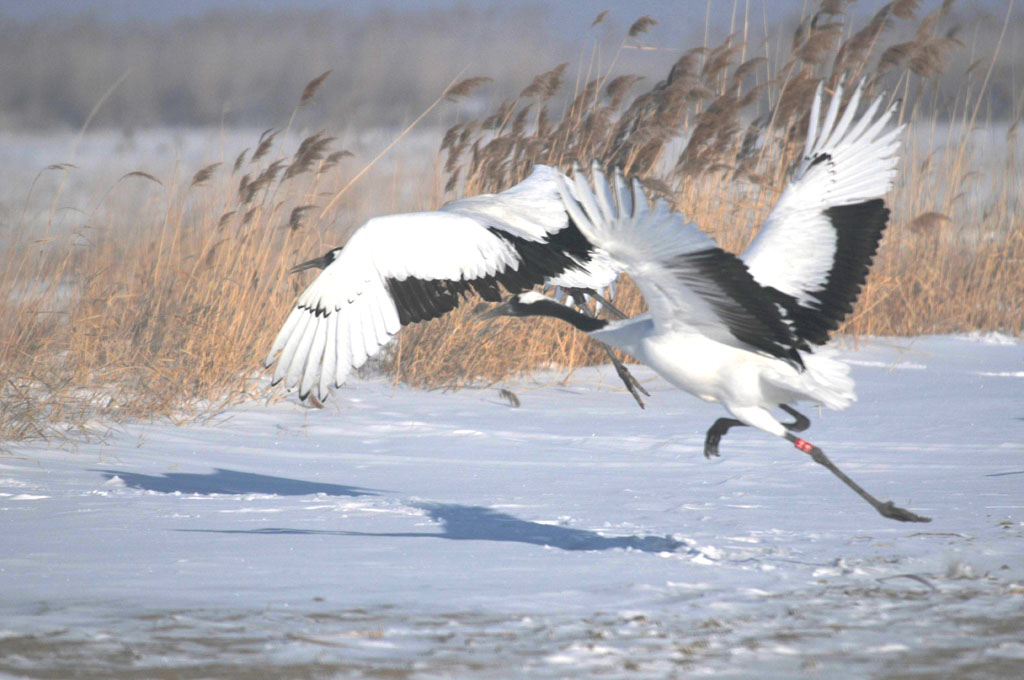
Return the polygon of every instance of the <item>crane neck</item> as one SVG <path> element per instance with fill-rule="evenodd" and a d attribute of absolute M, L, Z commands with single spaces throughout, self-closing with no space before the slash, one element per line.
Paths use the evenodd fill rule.
<path fill-rule="evenodd" d="M 551 299 L 543 299 L 524 303 L 524 302 L 515 301 L 511 304 L 512 310 L 509 315 L 520 316 L 545 316 L 559 319 L 572 325 L 581 331 L 589 333 L 601 329 L 608 325 L 608 321 L 592 317 Z"/>

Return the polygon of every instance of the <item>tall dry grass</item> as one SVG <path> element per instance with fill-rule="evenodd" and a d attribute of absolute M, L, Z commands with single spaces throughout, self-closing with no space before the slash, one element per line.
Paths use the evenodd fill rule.
<path fill-rule="evenodd" d="M 783 49 L 747 46 L 738 32 L 716 45 L 704 45 L 685 50 L 663 79 L 645 88 L 638 76 L 592 72 L 597 55 L 583 61 L 576 77 L 568 84 L 566 63 L 537 76 L 517 97 L 503 101 L 489 116 L 459 122 L 448 130 L 441 144 L 450 195 L 497 191 L 522 179 L 536 162 L 563 167 L 593 159 L 639 177 L 652 194 L 663 196 L 731 251 L 742 251 L 776 202 L 803 145 L 812 94 L 820 81 L 830 93 L 843 81 L 847 98 L 862 79 L 868 96 L 902 97 L 898 119 L 907 125 L 900 176 L 888 200 L 892 210 L 891 224 L 857 307 L 839 333 L 857 335 L 904 335 L 979 330 L 1020 334 L 1024 326 L 1024 223 L 1019 187 L 1023 185 L 1015 123 L 1007 131 L 1006 146 L 979 152 L 972 136 L 987 123 L 978 116 L 1001 45 L 970 47 L 981 56 L 970 65 L 955 98 L 942 98 L 932 84 L 963 44 L 947 20 L 952 2 L 919 17 L 916 1 L 892 1 L 859 27 L 845 24 L 841 4 L 826 0 L 801 22 Z M 568 367 L 604 360 L 602 351 L 562 324 L 526 329 L 521 321 L 509 321 L 477 338 L 466 309 L 406 332 L 394 370 L 400 379 L 423 386 L 454 385 L 477 378 L 495 379 L 548 362 Z M 644 304 L 634 290 L 625 285 L 617 305 L 635 314 Z M 555 115 L 547 104 L 563 88 L 572 88 L 571 103 Z M 650 24 L 642 18 L 630 29 L 621 49 L 629 49 Z M 952 122 L 941 125 L 923 110 L 943 110 Z M 911 39 L 897 42 L 892 36 L 909 34 Z"/>
<path fill-rule="evenodd" d="M 903 334 L 979 330 L 1020 334 L 1024 321 L 1024 248 L 1015 137 L 1005 158 L 975 153 L 969 131 L 979 128 L 994 50 L 970 69 L 955 100 L 936 102 L 928 84 L 960 42 L 946 23 L 946 6 L 919 18 L 915 1 L 892 2 L 863 26 L 849 26 L 828 0 L 780 45 L 747 46 L 739 33 L 721 43 L 685 49 L 664 79 L 654 83 L 594 65 L 615 61 L 615 55 L 583 54 L 576 69 L 562 64 L 528 81 L 519 96 L 502 102 L 487 116 L 457 121 L 443 138 L 436 171 L 420 181 L 418 207 L 460 195 L 499 190 L 521 179 L 535 162 L 567 167 L 577 160 L 623 167 L 712 233 L 726 249 L 741 250 L 776 200 L 803 140 L 809 99 L 819 80 L 829 88 L 863 78 L 870 93 L 886 91 L 903 98 L 899 116 L 908 126 L 901 176 L 889 199 L 894 218 L 860 303 L 842 332 L 856 334 Z M 112 421 L 158 416 L 185 419 L 261 393 L 259 362 L 286 311 L 308 278 L 285 276 L 289 266 L 338 244 L 338 210 L 348 225 L 359 223 L 358 193 L 395 191 L 397 186 L 363 186 L 360 192 L 345 192 L 363 174 L 329 133 L 310 134 L 295 148 L 284 148 L 279 131 L 268 130 L 241 156 L 159 178 L 139 169 L 123 175 L 73 233 L 23 226 L 4 236 L 9 256 L 0 268 L 0 439 L 15 440 L 99 433 Z M 477 324 L 471 301 L 443 318 L 404 330 L 380 364 L 398 380 L 425 387 L 451 387 L 553 365 L 571 368 L 604 359 L 588 338 L 554 322 Z M 453 85 L 442 96 L 457 102 L 488 82 L 479 76 Z M 629 29 L 619 50 L 640 49 L 649 22 L 641 19 Z M 919 113 L 925 102 L 951 112 L 956 125 L 944 127 Z M 623 284 L 615 302 L 633 312 L 643 307 L 635 289 Z M 119 197 L 128 183 L 143 183 L 149 191 L 141 205 Z M 317 77 L 300 96 L 295 111 L 312 100 L 325 78 Z M 915 27 L 911 41 L 890 40 L 892 24 Z M 55 222 L 60 205 L 58 189 L 48 221 Z M 71 173 L 75 168 L 53 165 L 45 173 Z M 561 108 L 553 104 L 564 92 L 572 93 Z"/>
<path fill-rule="evenodd" d="M 257 394 L 254 378 L 276 322 L 301 287 L 301 280 L 285 276 L 287 268 L 310 253 L 327 249 L 318 230 L 309 227 L 318 213 L 311 209 L 344 178 L 347 150 L 334 148 L 334 138 L 323 133 L 311 134 L 289 153 L 276 144 L 280 130 L 271 129 L 239 156 L 162 179 L 140 169 L 126 173 L 105 194 L 104 209 L 84 216 L 81 229 L 49 236 L 59 207 L 59 188 L 42 235 L 37 225 L 7 235 L 8 258 L 0 271 L 0 439 L 13 440 L 102 433 L 108 422 L 161 415 L 184 419 Z M 131 182 L 149 185 L 148 197 L 141 205 L 118 202 L 123 188 Z M 299 99 L 300 107 L 313 97 L 323 78 L 313 80 Z M 67 172 L 74 168 L 61 164 L 46 171 Z"/>

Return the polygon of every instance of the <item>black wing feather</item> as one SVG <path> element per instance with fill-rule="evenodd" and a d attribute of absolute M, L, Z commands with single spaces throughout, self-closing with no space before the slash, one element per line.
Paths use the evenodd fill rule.
<path fill-rule="evenodd" d="M 509 233 L 497 227 L 486 227 L 491 233 L 509 243 L 517 253 L 519 264 L 516 268 L 504 268 L 489 276 L 454 281 L 445 279 L 427 279 L 414 277 L 386 279 L 388 289 L 398 311 L 399 320 L 402 325 L 436 318 L 454 309 L 468 293 L 475 291 L 486 300 L 496 302 L 501 300 L 499 284 L 511 293 L 518 293 L 543 283 L 545 279 L 558 276 L 571 267 L 579 267 L 592 257 L 593 247 L 569 217 L 566 227 L 549 235 L 547 241 L 532 241 Z"/>

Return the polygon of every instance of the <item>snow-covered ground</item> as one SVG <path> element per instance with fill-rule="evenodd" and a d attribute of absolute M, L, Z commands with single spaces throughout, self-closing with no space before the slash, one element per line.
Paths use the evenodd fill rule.
<path fill-rule="evenodd" d="M 871 492 L 935 519 L 931 524 L 902 524 L 882 518 L 832 476 L 786 443 L 742 427 L 723 440 L 722 458 L 708 462 L 700 455 L 704 431 L 722 412 L 672 388 L 642 368 L 636 370 L 652 393 L 641 413 L 608 369 L 580 370 L 567 385 L 541 380 L 507 385 L 522 402 L 514 409 L 494 389 L 427 393 L 373 380 L 352 382 L 323 410 L 304 409 L 292 401 L 235 408 L 203 426 L 131 425 L 104 444 L 81 444 L 74 450 L 22 445 L 0 457 L 0 675 L 7 677 L 146 678 L 499 677 L 835 677 L 1024 678 L 1024 344 L 996 336 L 877 340 L 845 351 L 858 381 L 860 401 L 845 412 L 808 413 L 815 424 L 806 435 Z"/>

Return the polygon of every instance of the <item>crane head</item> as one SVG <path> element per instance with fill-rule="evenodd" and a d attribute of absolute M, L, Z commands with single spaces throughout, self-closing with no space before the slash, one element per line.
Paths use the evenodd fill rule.
<path fill-rule="evenodd" d="M 339 247 L 331 250 L 325 254 L 317 258 L 312 259 L 299 264 L 291 268 L 288 273 L 291 274 L 313 268 L 324 269 L 334 261 L 341 253 L 344 247 Z"/>

